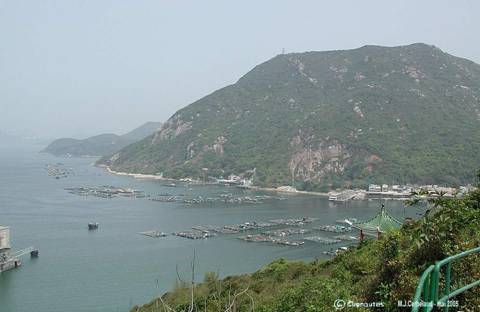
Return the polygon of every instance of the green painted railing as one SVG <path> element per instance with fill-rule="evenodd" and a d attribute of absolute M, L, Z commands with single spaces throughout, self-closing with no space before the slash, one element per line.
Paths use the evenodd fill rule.
<path fill-rule="evenodd" d="M 429 266 L 422 275 L 418 284 L 412 304 L 412 312 L 416 312 L 420 311 L 425 312 L 430 312 L 436 307 L 442 308 L 446 312 L 449 310 L 449 300 L 454 297 L 476 286 L 480 285 L 480 280 L 471 283 L 455 290 L 451 291 L 451 277 L 452 263 L 456 260 L 475 253 L 480 253 L 480 247 L 478 247 L 447 258 L 438 262 L 434 265 Z M 445 266 L 444 286 L 442 291 L 440 291 L 440 278 L 442 273 L 441 269 Z"/>

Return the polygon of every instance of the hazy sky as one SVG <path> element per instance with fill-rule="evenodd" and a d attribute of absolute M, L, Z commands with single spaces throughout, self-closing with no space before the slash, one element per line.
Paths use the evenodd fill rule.
<path fill-rule="evenodd" d="M 235 1 L 123 0 L 45 1 L 0 0 L 0 131 L 37 134 L 44 137 L 67 136 L 81 137 L 102 132 L 123 133 L 147 121 L 164 121 L 178 109 L 236 80 L 256 65 L 280 53 L 283 47 L 286 52 L 356 48 L 367 44 L 400 45 L 418 42 L 433 44 L 451 54 L 468 58 L 480 63 L 479 17 L 480 0 L 444 1 L 439 0 L 423 1 L 380 0 L 324 1 L 239 0 Z"/>

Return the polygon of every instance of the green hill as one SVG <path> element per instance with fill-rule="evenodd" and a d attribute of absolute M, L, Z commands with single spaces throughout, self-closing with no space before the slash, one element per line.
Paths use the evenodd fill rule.
<path fill-rule="evenodd" d="M 347 186 L 363 186 L 371 182 L 382 183 L 440 183 L 456 184 L 473 181 L 472 173 L 480 161 L 480 65 L 448 54 L 433 46 L 422 44 L 394 47 L 366 46 L 353 50 L 295 53 L 279 55 L 253 69 L 234 84 L 221 89 L 176 112 L 157 133 L 100 161 L 118 171 L 158 174 L 173 178 L 204 176 L 203 168 L 208 168 L 208 175 L 225 176 L 229 174 L 246 175 L 255 172 L 254 181 L 260 185 L 276 186 L 294 183 L 299 188 L 308 190 Z"/>
<path fill-rule="evenodd" d="M 46 147 L 42 152 L 49 153 L 58 156 L 67 156 L 67 155 L 76 157 L 83 156 L 98 156 L 111 155 L 126 146 L 142 139 L 153 133 L 161 127 L 161 123 L 157 122 L 147 122 L 141 126 L 123 135 L 109 134 L 102 134 L 84 139 L 63 138 L 55 140 Z"/>

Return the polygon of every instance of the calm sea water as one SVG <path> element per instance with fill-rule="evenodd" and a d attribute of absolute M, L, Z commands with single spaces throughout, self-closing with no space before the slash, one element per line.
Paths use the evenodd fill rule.
<path fill-rule="evenodd" d="M 261 221 L 278 218 L 305 217 L 321 218 L 316 224 L 328 224 L 340 219 L 351 217 L 366 219 L 377 213 L 381 201 L 359 201 L 335 206 L 324 199 L 312 196 L 288 196 L 286 200 L 266 202 L 262 204 L 212 204 L 192 205 L 154 202 L 146 199 L 81 197 L 67 193 L 63 188 L 70 187 L 110 185 L 137 188 L 153 195 L 161 193 L 187 193 L 195 195 L 212 196 L 227 193 L 236 193 L 242 196 L 260 194 L 228 187 L 197 186 L 169 188 L 159 181 L 137 180 L 133 178 L 112 175 L 92 166 L 91 159 L 64 159 L 38 154 L 39 147 L 32 146 L 4 147 L 0 148 L 0 224 L 11 227 L 12 247 L 17 250 L 33 245 L 41 251 L 38 259 L 23 258 L 23 267 L 0 274 L 0 311 L 34 311 L 38 312 L 69 311 L 127 311 L 132 305 L 146 303 L 160 292 L 167 291 L 175 284 L 177 264 L 181 275 L 188 279 L 193 252 L 196 251 L 196 279 L 201 280 L 205 272 L 216 271 L 222 276 L 254 271 L 277 258 L 309 260 L 323 258 L 322 251 L 331 248 L 308 242 L 299 248 L 259 243 L 249 243 L 238 240 L 235 235 L 225 235 L 205 240 L 190 240 L 171 236 L 157 239 L 141 236 L 137 232 L 155 229 L 168 233 L 187 229 L 196 225 L 223 225 L 254 220 Z M 61 162 L 75 170 L 75 176 L 57 180 L 46 175 L 45 164 Z M 401 220 L 405 216 L 416 217 L 417 209 L 403 207 L 402 202 L 390 201 L 386 205 L 392 214 Z M 87 231 L 87 222 L 100 222 L 100 230 L 93 232 Z"/>

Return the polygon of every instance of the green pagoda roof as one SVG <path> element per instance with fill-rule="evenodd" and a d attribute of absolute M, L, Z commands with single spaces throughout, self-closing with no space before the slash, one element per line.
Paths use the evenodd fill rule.
<path fill-rule="evenodd" d="M 381 232 L 388 232 L 400 228 L 402 225 L 402 223 L 391 216 L 387 213 L 383 205 L 382 206 L 381 211 L 373 218 L 367 221 L 361 222 L 357 222 L 352 224 L 353 227 L 358 229 L 370 232 L 377 232 L 378 229 Z"/>

